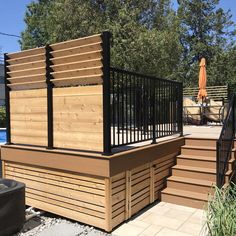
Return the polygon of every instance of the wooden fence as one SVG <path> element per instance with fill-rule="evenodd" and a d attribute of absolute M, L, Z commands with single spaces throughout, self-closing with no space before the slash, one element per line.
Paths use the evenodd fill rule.
<path fill-rule="evenodd" d="M 7 105 L 9 110 L 7 120 L 9 132 L 8 135 L 8 143 L 33 145 L 40 146 L 63 148 L 82 149 L 97 151 L 103 151 L 103 99 L 102 94 L 103 72 L 103 40 L 105 33 L 101 34 L 69 41 L 54 44 L 43 47 L 15 53 L 5 54 L 6 83 L 7 101 Z"/>

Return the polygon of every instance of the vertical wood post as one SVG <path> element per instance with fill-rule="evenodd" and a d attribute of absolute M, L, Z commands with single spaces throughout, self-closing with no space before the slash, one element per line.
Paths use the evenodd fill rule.
<path fill-rule="evenodd" d="M 50 75 L 51 69 L 51 62 L 50 60 L 51 56 L 50 52 L 52 51 L 51 47 L 48 45 L 46 45 L 45 49 L 46 51 L 46 55 L 45 53 L 46 59 L 46 75 L 47 93 L 47 134 L 48 140 L 47 149 L 53 149 L 53 85 L 51 81 L 51 73 Z"/>
<path fill-rule="evenodd" d="M 110 232 L 112 229 L 112 187 L 111 178 L 105 178 L 105 198 L 106 202 L 105 209 L 106 213 L 105 218 L 105 227 L 106 231 Z"/>
<path fill-rule="evenodd" d="M 110 155 L 111 153 L 111 117 L 110 98 L 110 93 L 111 95 L 110 88 L 110 39 L 111 35 L 110 32 L 103 32 L 102 34 L 102 38 L 103 58 L 103 154 L 106 155 Z"/>
<path fill-rule="evenodd" d="M 8 57 L 6 53 L 4 55 L 4 72 L 5 77 L 4 81 L 5 85 L 5 98 L 6 116 L 6 144 L 11 144 L 11 134 L 10 117 L 10 88 L 8 86 L 8 82 L 7 77 L 8 79 L 8 73 L 7 75 L 8 70 L 7 65 L 8 67 L 8 61 L 7 63 Z"/>

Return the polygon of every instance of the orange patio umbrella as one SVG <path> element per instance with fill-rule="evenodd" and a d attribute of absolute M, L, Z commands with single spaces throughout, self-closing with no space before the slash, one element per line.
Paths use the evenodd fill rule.
<path fill-rule="evenodd" d="M 206 71 L 206 62 L 205 58 L 202 58 L 200 62 L 200 63 L 199 67 L 200 65 L 199 78 L 199 85 L 198 100 L 201 99 L 203 100 L 207 96 L 206 85 L 207 78 Z"/>

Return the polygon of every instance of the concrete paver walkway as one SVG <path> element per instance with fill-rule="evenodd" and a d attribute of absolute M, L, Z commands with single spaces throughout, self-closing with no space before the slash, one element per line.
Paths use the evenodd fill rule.
<path fill-rule="evenodd" d="M 199 236 L 197 235 L 205 236 L 207 235 L 206 231 L 205 222 L 205 213 L 203 210 L 187 207 L 177 205 L 163 202 L 159 202 L 148 209 L 146 209 L 138 214 L 132 218 L 127 222 L 123 224 L 113 231 L 112 235 L 115 236 Z"/>

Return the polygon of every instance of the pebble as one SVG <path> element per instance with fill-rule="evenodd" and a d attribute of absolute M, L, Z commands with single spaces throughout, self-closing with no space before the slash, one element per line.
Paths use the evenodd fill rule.
<path fill-rule="evenodd" d="M 64 231 L 60 234 L 56 233 L 58 234 L 55 236 L 62 236 L 66 235 L 68 229 L 68 233 L 71 232 L 71 228 L 77 229 L 75 234 L 74 235 L 70 233 L 69 235 L 72 236 L 108 236 L 112 235 L 103 231 L 87 225 L 81 223 L 68 220 L 63 218 L 47 216 L 43 215 L 44 216 L 33 218 L 27 222 L 25 224 L 22 230 L 18 233 L 13 236 L 41 236 L 39 235 L 46 236 L 54 236 L 54 234 L 52 234 L 54 228 L 56 229 L 61 227 L 62 224 Z"/>

